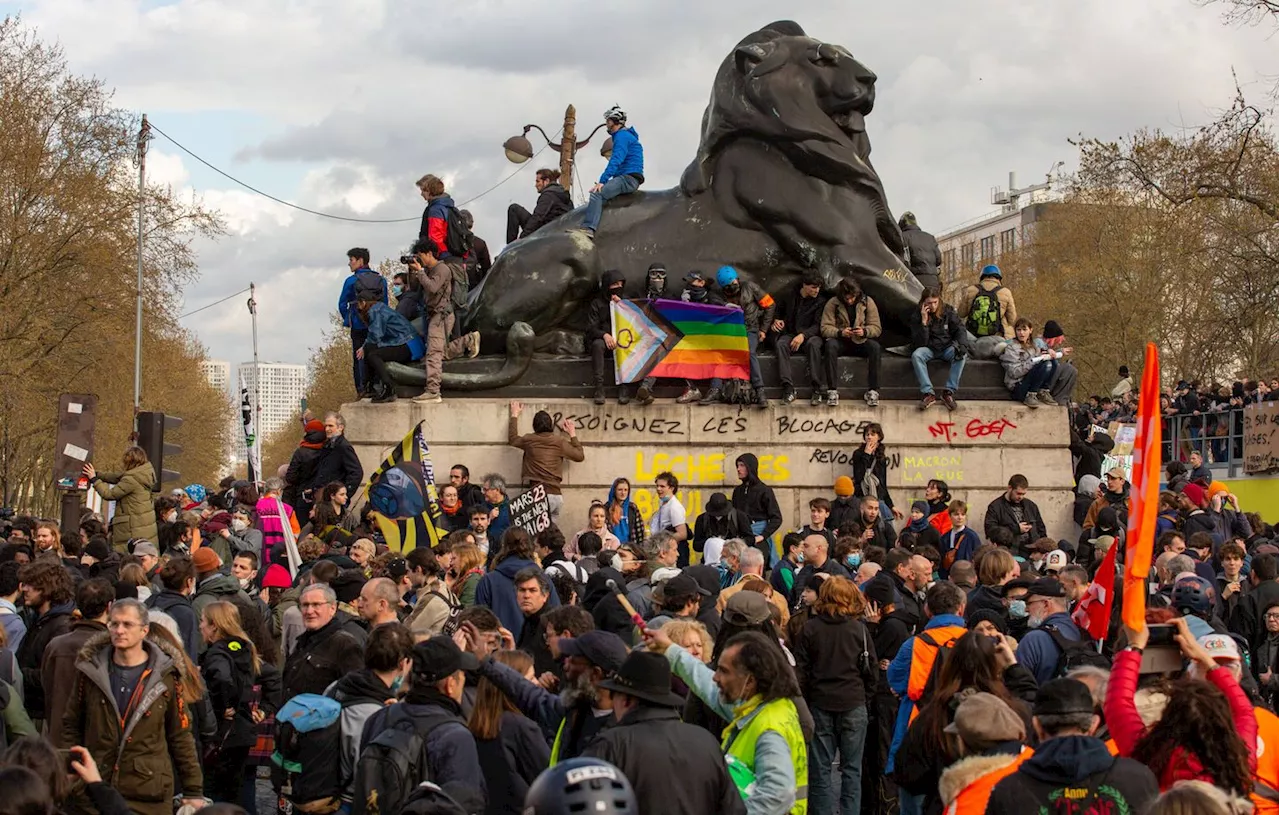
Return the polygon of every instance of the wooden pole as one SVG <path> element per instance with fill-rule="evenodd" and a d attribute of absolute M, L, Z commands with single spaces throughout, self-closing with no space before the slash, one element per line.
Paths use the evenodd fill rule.
<path fill-rule="evenodd" d="M 573 170 L 576 148 L 576 109 L 571 103 L 566 109 L 560 145 L 560 160 L 561 182 L 572 199 L 573 193 Z"/>

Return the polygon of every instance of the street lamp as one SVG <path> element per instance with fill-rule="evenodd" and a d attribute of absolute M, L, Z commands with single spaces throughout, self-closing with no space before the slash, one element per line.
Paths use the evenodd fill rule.
<path fill-rule="evenodd" d="M 507 139 L 503 145 L 504 152 L 508 160 L 514 163 L 523 163 L 533 157 L 534 149 L 527 135 L 532 130 L 536 130 L 542 137 L 546 144 L 559 152 L 562 184 L 572 197 L 573 166 L 577 150 L 587 145 L 594 136 L 606 123 L 601 123 L 582 141 L 575 141 L 576 110 L 572 104 L 566 108 L 561 140 L 553 142 L 540 126 L 532 124 L 524 126 L 521 134 Z M 609 158 L 612 151 L 612 136 L 605 138 L 600 151 L 602 157 Z"/>

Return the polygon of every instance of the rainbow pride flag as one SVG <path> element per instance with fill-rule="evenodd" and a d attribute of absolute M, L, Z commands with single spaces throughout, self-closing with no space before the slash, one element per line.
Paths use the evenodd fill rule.
<path fill-rule="evenodd" d="M 613 304 L 611 310 L 613 334 L 618 344 L 615 355 L 617 382 L 636 382 L 648 376 L 695 379 L 726 378 L 749 379 L 749 349 L 742 310 L 730 307 L 692 303 L 678 300 L 651 300 L 639 302 L 621 301 Z"/>

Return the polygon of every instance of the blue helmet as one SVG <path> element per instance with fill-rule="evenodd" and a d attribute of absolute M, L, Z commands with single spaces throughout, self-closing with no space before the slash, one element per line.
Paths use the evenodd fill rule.
<path fill-rule="evenodd" d="M 994 264 L 988 264 L 982 268 L 980 276 L 982 278 L 988 277 L 990 276 L 1002 279 L 1002 273 L 998 266 Z"/>
<path fill-rule="evenodd" d="M 726 265 L 721 267 L 717 272 L 716 277 L 716 281 L 719 286 L 723 288 L 738 280 L 738 271 L 731 266 Z"/>

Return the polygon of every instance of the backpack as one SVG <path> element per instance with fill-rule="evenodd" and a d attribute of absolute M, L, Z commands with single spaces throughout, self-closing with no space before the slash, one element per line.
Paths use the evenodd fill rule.
<path fill-rule="evenodd" d="M 921 695 L 920 699 L 916 701 L 917 708 L 922 709 L 925 703 L 932 695 L 937 684 L 942 668 L 951 654 L 955 640 L 943 643 L 939 646 L 932 636 L 926 631 L 918 635 L 922 639 L 932 646 L 937 646 L 937 653 L 930 670 L 930 674 Z"/>
<path fill-rule="evenodd" d="M 437 591 L 430 591 L 428 596 L 433 596 L 443 601 L 449 608 L 448 614 L 441 630 L 441 634 L 451 637 L 458 629 L 460 625 L 460 617 L 464 607 L 462 604 L 452 601 L 448 596 Z"/>
<path fill-rule="evenodd" d="M 755 403 L 755 395 L 748 380 L 736 379 L 727 379 L 722 386 L 722 403 L 731 404 L 750 405 Z"/>
<path fill-rule="evenodd" d="M 1000 304 L 998 298 L 998 293 L 1003 289 L 998 285 L 989 291 L 980 288 L 972 303 L 966 321 L 966 326 L 975 337 L 983 337 L 1003 334 L 1003 329 Z"/>
<path fill-rule="evenodd" d="M 411 716 L 398 704 L 390 708 L 380 730 L 371 738 L 360 752 L 354 771 L 354 792 L 352 798 L 352 815 L 374 815 L 399 813 L 421 783 L 430 780 L 424 747 L 425 735 L 430 729 Z"/>
<path fill-rule="evenodd" d="M 461 260 L 471 254 L 475 237 L 472 232 L 466 225 L 457 207 L 451 206 L 447 208 L 445 247 L 449 254 Z"/>
<path fill-rule="evenodd" d="M 275 752 L 271 755 L 273 784 L 283 799 L 294 804 L 302 804 L 329 799 L 338 800 L 342 792 L 339 761 L 341 746 L 340 722 L 341 704 L 336 700 L 317 694 L 299 694 L 287 702 L 276 714 Z"/>
<path fill-rule="evenodd" d="M 373 298 L 376 302 L 382 302 L 385 282 L 383 277 L 378 273 L 366 268 L 356 272 L 352 295 L 354 301 L 359 301 L 362 295 Z"/>
<path fill-rule="evenodd" d="M 461 804 L 440 787 L 430 782 L 423 782 L 413 792 L 400 810 L 400 815 L 470 815 Z"/>
<path fill-rule="evenodd" d="M 445 264 L 451 272 L 452 282 L 450 300 L 450 311 L 454 313 L 462 312 L 467 305 L 469 292 L 469 280 L 466 266 L 459 262 L 449 262 Z"/>
<path fill-rule="evenodd" d="M 1055 670 L 1054 677 L 1062 677 L 1075 668 L 1084 667 L 1096 667 L 1110 671 L 1111 661 L 1095 648 L 1092 640 L 1085 636 L 1076 642 L 1065 637 L 1053 627 L 1046 627 L 1042 629 L 1049 634 L 1061 652 Z"/>

